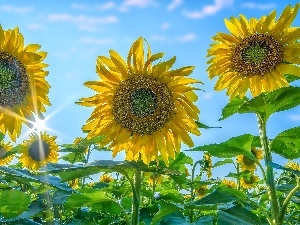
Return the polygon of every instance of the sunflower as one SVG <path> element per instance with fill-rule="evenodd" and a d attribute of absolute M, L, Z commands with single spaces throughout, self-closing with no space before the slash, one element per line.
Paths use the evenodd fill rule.
<path fill-rule="evenodd" d="M 79 178 L 75 178 L 75 179 L 68 181 L 68 185 L 72 188 L 74 189 L 78 188 L 79 184 Z"/>
<path fill-rule="evenodd" d="M 111 175 L 105 174 L 104 174 L 100 177 L 99 181 L 101 182 L 108 183 L 113 182 L 114 179 L 113 179 Z"/>
<path fill-rule="evenodd" d="M 163 179 L 163 176 L 160 174 L 152 174 L 147 181 L 150 186 L 153 186 L 154 182 L 155 184 L 156 185 L 157 185 L 161 183 Z"/>
<path fill-rule="evenodd" d="M 251 189 L 255 187 L 257 182 L 258 180 L 259 182 L 259 177 L 255 175 L 251 175 L 250 177 L 245 176 L 240 179 L 240 184 L 243 188 L 247 189 Z"/>
<path fill-rule="evenodd" d="M 12 146 L 10 142 L 6 143 L 5 143 L 3 139 L 0 143 L 0 157 L 4 156 L 4 155 L 12 149 Z M 12 160 L 14 156 L 15 155 L 10 155 L 4 158 L 0 158 L 0 166 L 8 165 Z"/>
<path fill-rule="evenodd" d="M 209 153 L 205 153 L 203 154 L 204 164 L 204 171 L 206 171 L 207 177 L 210 178 L 212 177 L 212 162 L 211 155 Z"/>
<path fill-rule="evenodd" d="M 224 178 L 221 183 L 225 185 L 229 188 L 236 188 L 237 186 L 237 185 L 234 181 L 230 180 L 228 180 Z"/>
<path fill-rule="evenodd" d="M 80 143 L 85 139 L 81 137 L 76 137 L 73 142 L 73 143 L 75 146 L 76 147 L 80 145 Z M 89 148 L 88 146 L 84 151 L 83 153 L 86 154 L 88 154 Z"/>
<path fill-rule="evenodd" d="M 287 168 L 289 168 L 295 170 L 299 170 L 300 172 L 300 164 L 296 162 L 295 162 L 289 160 L 287 164 L 283 165 Z"/>
<path fill-rule="evenodd" d="M 254 172 L 256 169 L 256 162 L 252 159 L 249 157 L 245 155 L 238 155 L 236 161 L 237 159 L 237 163 L 239 163 L 242 171 L 249 170 L 250 172 Z M 251 150 L 251 152 L 258 161 L 262 159 L 263 159 L 263 151 L 254 147 L 252 147 Z"/>
<path fill-rule="evenodd" d="M 289 82 L 285 79 L 284 74 L 292 74 L 300 77 L 300 68 L 295 65 L 300 63 L 300 43 L 296 41 L 300 38 L 300 31 L 299 27 L 289 27 L 296 16 L 300 4 L 296 4 L 296 7 L 287 6 L 277 21 L 275 20 L 276 14 L 275 10 L 271 12 L 268 16 L 264 16 L 259 19 L 252 18 L 249 20 L 242 14 L 239 18 L 231 17 L 230 20 L 225 19 L 225 25 L 231 34 L 221 33 L 217 33 L 212 39 L 214 42 L 208 50 L 207 56 L 211 57 L 208 61 L 209 66 L 207 70 L 210 79 L 216 76 L 220 76 L 215 85 L 215 90 L 219 91 L 227 88 L 227 94 L 231 99 L 236 96 L 243 98 L 249 88 L 252 95 L 256 96 L 263 92 L 268 92 L 283 87 L 289 86 Z"/>
<path fill-rule="evenodd" d="M 33 171 L 36 171 L 47 163 L 50 162 L 56 163 L 58 160 L 58 149 L 59 149 L 57 144 L 55 141 L 56 137 L 54 136 L 50 136 L 45 132 L 40 135 L 34 134 L 30 135 L 30 136 L 29 140 L 24 140 L 22 145 L 21 146 L 22 153 L 19 159 L 23 166 Z"/>
<path fill-rule="evenodd" d="M 180 152 L 181 141 L 192 147 L 194 143 L 188 133 L 200 135 L 200 132 L 194 120 L 198 120 L 199 109 L 193 104 L 197 99 L 197 95 L 192 91 L 200 89 L 189 85 L 202 82 L 186 77 L 192 73 L 194 67 L 189 66 L 173 70 L 169 70 L 175 62 L 176 58 L 174 57 L 167 61 L 152 66 L 153 61 L 160 59 L 164 53 L 151 54 L 150 46 L 148 45 L 147 54 L 144 54 L 144 42 L 142 36 L 135 41 L 130 49 L 126 63 L 117 52 L 110 50 L 110 58 L 103 56 L 97 57 L 97 63 L 96 70 L 101 80 L 97 81 L 89 81 L 84 84 L 99 93 L 89 98 L 81 98 L 79 104 L 85 106 L 94 106 L 96 107 L 87 122 L 83 127 L 83 130 L 88 132 L 87 138 L 91 138 L 99 135 L 106 135 L 100 144 L 102 147 L 108 144 L 113 151 L 113 158 L 121 151 L 125 150 L 126 156 L 126 160 L 137 160 L 142 159 L 144 163 L 148 164 L 153 160 L 159 160 L 159 152 L 165 163 L 168 164 L 168 157 L 175 158 L 175 152 Z"/>
<path fill-rule="evenodd" d="M 39 50 L 41 45 L 35 44 L 30 44 L 24 47 L 24 40 L 23 36 L 19 31 L 18 26 L 13 30 L 3 30 L 0 24 L 0 130 L 3 134 L 8 133 L 9 136 L 14 142 L 21 132 L 22 123 L 29 125 L 35 121 L 30 121 L 30 119 L 38 117 L 33 114 L 39 114 L 46 111 L 45 109 L 45 105 L 51 105 L 47 96 L 50 86 L 45 79 L 49 72 L 43 69 L 49 65 L 42 63 L 48 53 Z"/>
<path fill-rule="evenodd" d="M 207 186 L 201 186 L 195 190 L 196 193 L 198 198 L 201 198 L 205 196 L 206 194 Z"/>

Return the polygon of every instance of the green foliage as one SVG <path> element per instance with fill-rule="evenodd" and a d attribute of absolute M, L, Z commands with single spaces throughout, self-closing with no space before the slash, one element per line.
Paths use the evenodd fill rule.
<path fill-rule="evenodd" d="M 221 158 L 230 158 L 239 155 L 247 155 L 248 157 L 253 158 L 253 154 L 251 152 L 251 145 L 253 140 L 253 136 L 250 134 L 246 134 L 244 135 L 243 135 L 231 138 L 228 140 L 224 142 L 217 144 L 212 144 L 200 146 L 194 148 L 186 151 L 205 151 L 207 152 L 213 156 Z"/>
<path fill-rule="evenodd" d="M 272 140 L 271 145 L 271 150 L 276 153 L 288 159 L 296 159 L 300 157 L 300 127 L 295 127 L 284 131 L 279 134 Z"/>

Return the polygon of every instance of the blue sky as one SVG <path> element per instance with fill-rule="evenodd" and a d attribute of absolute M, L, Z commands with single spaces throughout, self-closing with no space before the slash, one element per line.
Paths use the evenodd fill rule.
<path fill-rule="evenodd" d="M 70 143 L 77 137 L 83 135 L 80 129 L 93 110 L 73 103 L 82 97 L 92 96 L 95 92 L 83 86 L 84 81 L 99 79 L 95 71 L 96 59 L 98 55 L 108 56 L 109 49 L 114 49 L 125 58 L 133 41 L 142 35 L 149 43 L 153 53 L 165 52 L 164 61 L 175 55 L 178 58 L 174 68 L 190 65 L 196 66 L 192 76 L 204 82 L 203 88 L 206 92 L 198 91 L 199 99 L 197 103 L 201 111 L 200 121 L 211 126 L 221 126 L 221 129 L 202 130 L 201 137 L 193 137 L 195 146 L 224 141 L 231 137 L 248 133 L 258 135 L 257 123 L 255 115 L 236 115 L 224 121 L 219 122 L 221 111 L 228 101 L 225 91 L 215 92 L 213 88 L 216 80 L 209 80 L 206 71 L 206 50 L 211 42 L 210 38 L 218 32 L 227 32 L 223 19 L 243 14 L 247 17 L 258 17 L 268 14 L 275 9 L 278 16 L 287 4 L 295 5 L 298 1 L 218 0 L 204 0 L 200 1 L 190 0 L 102 0 L 95 1 L 65 0 L 40 1 L 32 0 L 0 0 L 0 23 L 4 29 L 11 29 L 18 26 L 25 39 L 25 44 L 37 43 L 42 46 L 41 50 L 49 52 L 45 62 L 49 64 L 49 75 L 47 79 L 51 86 L 49 95 L 52 106 L 48 107 L 45 116 L 48 117 L 47 126 L 52 129 L 48 133 L 56 135 L 58 144 Z M 300 107 L 278 114 L 271 117 L 268 123 L 268 132 L 270 139 L 283 130 L 300 125 Z M 300 26 L 300 15 L 298 15 L 292 25 Z M 21 140 L 28 137 L 22 136 Z M 105 156 L 110 158 L 110 154 Z"/>

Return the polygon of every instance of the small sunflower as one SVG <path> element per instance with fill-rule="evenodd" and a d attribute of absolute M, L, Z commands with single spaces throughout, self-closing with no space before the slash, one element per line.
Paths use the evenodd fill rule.
<path fill-rule="evenodd" d="M 37 118 L 33 115 L 45 112 L 45 105 L 51 105 L 47 96 L 50 86 L 45 79 L 49 72 L 43 69 L 49 65 L 42 63 L 48 53 L 39 50 L 41 45 L 35 44 L 30 44 L 24 47 L 24 38 L 17 27 L 13 30 L 3 30 L 0 24 L 0 130 L 3 134 L 8 133 L 9 136 L 14 142 L 21 132 L 22 122 L 29 126 L 31 118 Z"/>
<path fill-rule="evenodd" d="M 12 149 L 12 146 L 10 142 L 6 143 L 5 143 L 3 139 L 0 143 L 0 157 L 7 153 L 8 152 Z M 4 158 L 0 158 L 0 166 L 8 165 L 12 160 L 14 156 L 15 155 L 10 155 Z"/>
<path fill-rule="evenodd" d="M 74 189 L 78 188 L 79 184 L 79 178 L 75 178 L 75 179 L 68 181 L 68 185 L 72 188 Z"/>
<path fill-rule="evenodd" d="M 207 186 L 201 186 L 195 190 L 196 193 L 198 198 L 201 198 L 205 196 L 206 194 Z"/>
<path fill-rule="evenodd" d="M 251 189 L 255 187 L 257 182 L 258 180 L 259 182 L 259 177 L 255 175 L 251 175 L 250 177 L 245 176 L 240 179 L 240 184 L 243 188 L 247 189 Z"/>
<path fill-rule="evenodd" d="M 156 184 L 154 185 L 160 184 L 162 182 L 163 178 L 164 177 L 160 174 L 152 174 L 147 181 L 150 186 L 153 186 L 154 182 Z"/>
<path fill-rule="evenodd" d="M 249 88 L 252 95 L 256 96 L 263 92 L 268 92 L 283 87 L 289 86 L 289 82 L 285 79 L 284 74 L 292 74 L 300 77 L 300 68 L 293 64 L 300 64 L 300 50 L 300 42 L 297 42 L 300 36 L 300 31 L 299 27 L 289 27 L 298 13 L 299 3 L 295 7 L 287 6 L 277 21 L 275 20 L 276 14 L 275 10 L 271 12 L 268 16 L 264 16 L 259 19 L 252 18 L 249 20 L 242 14 L 239 18 L 231 17 L 230 20 L 225 19 L 225 25 L 231 34 L 222 33 L 218 33 L 211 39 L 215 42 L 210 45 L 207 56 L 211 57 L 207 63 L 210 64 L 207 70 L 210 79 L 216 76 L 220 76 L 214 88 L 219 91 L 227 88 L 227 94 L 231 99 L 236 96 L 243 98 Z"/>
<path fill-rule="evenodd" d="M 186 166 L 185 169 L 185 174 L 187 177 L 192 175 L 189 173 L 189 170 Z"/>
<path fill-rule="evenodd" d="M 299 170 L 300 172 L 300 164 L 296 162 L 290 161 L 289 160 L 287 164 L 285 164 L 286 169 L 287 168 L 289 168 L 295 170 Z"/>
<path fill-rule="evenodd" d="M 228 180 L 224 178 L 221 183 L 225 185 L 229 188 L 236 188 L 237 186 L 236 182 L 232 181 L 233 180 Z"/>
<path fill-rule="evenodd" d="M 104 174 L 100 177 L 99 181 L 101 182 L 108 183 L 113 182 L 114 179 L 113 179 L 111 175 L 105 174 Z"/>
<path fill-rule="evenodd" d="M 85 106 L 94 106 L 96 107 L 88 120 L 86 125 L 83 126 L 83 130 L 88 132 L 87 139 L 100 135 L 106 136 L 100 144 L 102 147 L 108 144 L 113 151 L 113 158 L 121 151 L 125 149 L 126 155 L 126 160 L 137 160 L 141 157 L 144 163 L 148 164 L 153 160 L 159 160 L 159 152 L 165 163 L 168 164 L 168 157 L 175 158 L 175 153 L 180 151 L 181 141 L 190 146 L 194 145 L 189 133 L 200 135 L 200 132 L 195 122 L 198 118 L 199 110 L 193 102 L 197 101 L 197 96 L 192 90 L 200 90 L 189 85 L 202 82 L 186 77 L 192 72 L 194 67 L 189 66 L 173 70 L 169 70 L 175 62 L 176 58 L 174 57 L 167 61 L 152 66 L 153 61 L 160 59 L 164 53 L 151 54 L 150 45 L 146 54 L 144 54 L 144 43 L 143 38 L 139 38 L 133 44 L 129 52 L 126 63 L 117 52 L 110 50 L 110 58 L 103 56 L 97 57 L 97 63 L 96 70 L 101 80 L 97 81 L 89 81 L 84 84 L 99 93 L 89 98 L 81 98 L 79 104 Z"/>
<path fill-rule="evenodd" d="M 207 177 L 210 178 L 212 177 L 212 162 L 211 155 L 209 153 L 205 153 L 203 154 L 204 164 L 204 171 L 206 171 Z"/>
<path fill-rule="evenodd" d="M 30 140 L 25 140 L 22 145 L 22 153 L 19 159 L 23 166 L 33 171 L 36 171 L 47 163 L 50 162 L 56 163 L 58 160 L 58 149 L 59 149 L 57 144 L 55 141 L 56 137 L 54 136 L 50 136 L 44 132 L 39 136 L 36 134 L 32 134 L 29 139 Z"/>
<path fill-rule="evenodd" d="M 238 156 L 237 157 L 237 164 L 238 162 L 241 166 L 241 170 L 243 171 L 248 170 L 251 172 L 254 172 L 256 169 L 256 162 L 252 159 L 249 157 L 245 155 L 240 155 Z M 263 151 L 260 149 L 254 148 L 254 147 L 250 149 L 253 155 L 254 155 L 257 160 L 259 160 L 263 159 Z"/>

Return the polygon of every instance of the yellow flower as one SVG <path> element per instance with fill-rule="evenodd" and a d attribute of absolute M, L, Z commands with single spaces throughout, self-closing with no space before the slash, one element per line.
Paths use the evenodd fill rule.
<path fill-rule="evenodd" d="M 108 183 L 113 182 L 114 179 L 113 179 L 111 175 L 105 174 L 104 174 L 100 177 L 99 181 L 101 182 Z"/>
<path fill-rule="evenodd" d="M 256 164 L 254 160 L 245 155 L 241 155 L 237 156 L 237 164 L 238 162 L 241 166 L 241 170 L 243 171 L 248 170 L 251 172 L 254 172 L 256 169 Z M 263 159 L 263 151 L 260 149 L 255 148 L 251 148 L 251 151 L 253 155 L 254 155 L 257 160 L 259 160 Z"/>
<path fill-rule="evenodd" d="M 285 164 L 285 167 L 288 168 L 295 170 L 299 170 L 300 172 L 300 164 L 296 162 L 293 162 L 289 160 L 287 164 Z"/>
<path fill-rule="evenodd" d="M 224 178 L 221 183 L 225 185 L 229 188 L 236 188 L 237 186 L 237 185 L 234 181 L 230 180 L 228 180 Z"/>
<path fill-rule="evenodd" d="M 276 14 L 275 10 L 271 12 L 268 16 L 264 16 L 259 19 L 252 18 L 249 20 L 242 14 L 239 18 L 231 17 L 230 20 L 225 19 L 225 25 L 231 34 L 222 33 L 218 33 L 211 39 L 215 42 L 210 45 L 207 56 L 211 57 L 207 63 L 210 64 L 207 70 L 211 80 L 214 76 L 219 76 L 214 89 L 219 90 L 227 89 L 227 94 L 231 99 L 236 96 L 242 98 L 249 88 L 252 95 L 256 96 L 263 92 L 268 92 L 283 87 L 289 86 L 289 82 L 285 79 L 284 74 L 292 74 L 300 77 L 300 67 L 292 64 L 299 64 L 300 51 L 296 50 L 300 48 L 300 42 L 297 42 L 300 36 L 300 29 L 297 27 L 289 27 L 298 13 L 299 3 L 295 7 L 287 6 L 277 21 L 275 20 Z"/>
<path fill-rule="evenodd" d="M 9 136 L 14 142 L 21 132 L 22 123 L 29 125 L 34 123 L 36 121 L 30 121 L 40 113 L 46 111 L 45 105 L 51 105 L 47 96 L 50 86 L 45 79 L 49 72 L 43 69 L 49 65 L 42 63 L 48 53 L 39 50 L 41 45 L 35 44 L 30 44 L 24 47 L 24 38 L 17 27 L 13 30 L 3 30 L 0 24 L 0 130 L 3 134 L 8 133 Z"/>
<path fill-rule="evenodd" d="M 188 168 L 186 166 L 185 169 L 185 174 L 187 177 L 191 175 L 189 172 Z"/>
<path fill-rule="evenodd" d="M 199 199 L 200 198 L 201 198 L 205 196 L 206 194 L 207 186 L 202 186 L 198 188 L 195 190 L 195 191 Z"/>
<path fill-rule="evenodd" d="M 8 152 L 12 149 L 12 145 L 9 143 L 11 142 L 5 143 L 3 139 L 0 143 L 0 157 L 7 153 Z M 8 165 L 12 160 L 14 156 L 15 155 L 10 155 L 4 158 L 0 158 L 0 166 Z"/>
<path fill-rule="evenodd" d="M 149 164 L 153 159 L 158 161 L 159 152 L 166 164 L 168 164 L 168 157 L 175 158 L 175 152 L 180 152 L 181 141 L 190 146 L 194 145 L 189 133 L 200 135 L 200 132 L 194 120 L 198 120 L 199 109 L 193 104 L 197 99 L 197 95 L 192 91 L 199 89 L 189 85 L 202 82 L 188 77 L 195 67 L 189 66 L 173 70 L 169 70 L 175 62 L 176 58 L 174 57 L 165 62 L 161 62 L 153 66 L 153 61 L 160 59 L 164 53 L 151 54 L 150 46 L 148 45 L 147 54 L 144 54 L 144 42 L 142 37 L 135 41 L 130 49 L 126 63 L 117 52 L 110 50 L 110 58 L 103 56 L 98 56 L 96 70 L 101 80 L 95 81 L 89 81 L 84 84 L 99 93 L 89 98 L 81 98 L 79 104 L 86 106 L 94 106 L 96 107 L 87 122 L 83 127 L 83 131 L 88 131 L 87 139 L 100 135 L 106 135 L 100 144 L 102 147 L 108 144 L 113 151 L 113 158 L 121 151 L 125 150 L 126 156 L 126 160 L 137 160 L 141 157 L 144 163 Z"/>
<path fill-rule="evenodd" d="M 160 184 L 162 182 L 163 176 L 160 174 L 155 174 L 151 175 L 147 181 L 149 185 L 153 186 L 154 181 L 155 183 L 155 185 Z"/>
<path fill-rule="evenodd" d="M 251 175 L 248 179 L 248 177 L 242 177 L 240 180 L 240 184 L 243 188 L 247 189 L 251 189 L 255 187 L 257 182 L 258 180 L 259 182 L 259 177 L 255 175 Z"/>
<path fill-rule="evenodd" d="M 212 176 L 212 161 L 211 157 L 209 153 L 205 153 L 203 154 L 204 162 L 204 169 L 206 172 L 208 178 L 211 178 Z"/>
<path fill-rule="evenodd" d="M 69 186 L 74 189 L 76 189 L 79 185 L 79 180 L 80 179 L 76 178 L 75 179 L 68 181 Z"/>
<path fill-rule="evenodd" d="M 33 171 L 37 170 L 49 162 L 56 163 L 58 160 L 58 146 L 56 142 L 55 141 L 56 137 L 54 136 L 50 136 L 44 132 L 39 136 L 36 134 L 32 134 L 29 139 L 24 141 L 21 148 L 22 148 L 22 153 L 19 159 L 23 166 Z"/>

